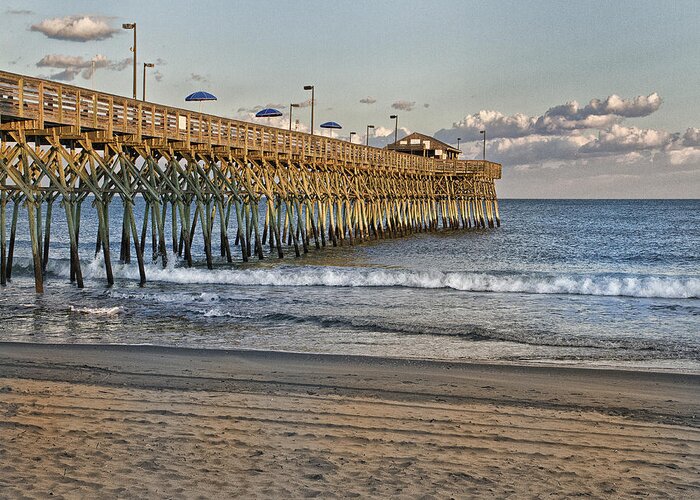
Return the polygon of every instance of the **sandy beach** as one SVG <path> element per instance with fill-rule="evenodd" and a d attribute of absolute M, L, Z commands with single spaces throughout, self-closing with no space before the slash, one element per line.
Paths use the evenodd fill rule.
<path fill-rule="evenodd" d="M 0 343 L 0 497 L 17 498 L 137 497 L 146 498 L 217 498 L 386 497 L 429 498 L 578 496 L 615 497 L 638 496 L 688 498 L 700 495 L 700 376 L 623 371 L 493 365 L 259 352 L 190 350 L 153 347 L 40 345 Z"/>

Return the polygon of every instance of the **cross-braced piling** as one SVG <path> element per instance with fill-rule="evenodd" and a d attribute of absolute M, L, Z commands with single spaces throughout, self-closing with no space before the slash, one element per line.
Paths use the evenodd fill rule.
<path fill-rule="evenodd" d="M 225 261 L 263 259 L 266 245 L 279 257 L 292 250 L 296 256 L 329 245 L 353 245 L 366 240 L 399 237 L 415 232 L 452 228 L 492 227 L 501 225 L 494 181 L 500 177 L 501 165 L 487 161 L 426 158 L 149 103 L 0 71 L 0 281 L 4 286 L 11 278 L 19 209 L 26 210 L 36 288 L 41 293 L 50 250 L 52 211 L 59 206 L 64 210 L 69 246 L 71 282 L 84 287 L 79 250 L 81 207 L 88 198 L 94 206 L 97 219 L 96 253 L 102 253 L 107 284 L 114 284 L 109 225 L 112 199 L 119 198 L 122 212 L 119 262 L 137 261 L 141 284 L 146 282 L 146 259 L 167 265 L 168 249 L 166 223 L 169 217 L 172 253 L 179 255 L 187 266 L 193 266 L 192 244 L 196 234 L 202 234 L 205 263 L 211 269 L 214 263 L 214 243 L 218 241 L 219 254 Z M 145 211 L 137 214 L 136 197 L 145 199 Z M 151 252 L 147 253 L 149 229 L 151 236 Z"/>

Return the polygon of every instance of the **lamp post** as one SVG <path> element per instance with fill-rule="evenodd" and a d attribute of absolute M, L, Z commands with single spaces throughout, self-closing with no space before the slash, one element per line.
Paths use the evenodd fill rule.
<path fill-rule="evenodd" d="M 313 85 L 306 85 L 302 88 L 305 90 L 311 90 L 312 95 L 311 96 L 311 135 L 315 134 L 314 133 L 314 100 L 315 102 L 314 94 L 315 90 Z"/>
<path fill-rule="evenodd" d="M 369 131 L 370 129 L 374 129 L 376 127 L 373 125 L 367 125 L 366 136 L 366 146 L 370 145 L 369 144 Z"/>
<path fill-rule="evenodd" d="M 151 63 L 143 63 L 143 84 L 142 99 L 145 103 L 146 97 L 146 68 L 153 68 L 155 64 Z"/>
<path fill-rule="evenodd" d="M 292 118 L 293 108 L 297 108 L 301 105 L 294 103 L 290 103 L 289 123 L 289 128 L 290 132 L 292 129 Z"/>
<path fill-rule="evenodd" d="M 485 162 L 485 157 L 486 139 L 486 130 L 481 130 L 480 133 L 481 134 L 483 135 L 483 159 Z"/>
<path fill-rule="evenodd" d="M 394 119 L 395 120 L 395 124 L 394 143 L 398 142 L 397 141 L 398 122 L 398 115 L 390 115 L 390 119 Z"/>
<path fill-rule="evenodd" d="M 460 154 L 461 156 L 460 144 L 461 138 L 457 138 L 457 149 L 460 150 L 458 154 L 457 155 L 457 159 L 459 159 Z"/>
<path fill-rule="evenodd" d="M 350 131 L 350 135 L 349 142 L 352 143 L 353 143 L 353 136 L 356 135 L 356 132 L 352 131 L 351 133 Z"/>
<path fill-rule="evenodd" d="M 132 49 L 133 55 L 133 99 L 137 99 L 137 48 L 136 27 L 136 23 L 125 23 L 121 25 L 123 29 L 133 30 L 134 40 Z"/>

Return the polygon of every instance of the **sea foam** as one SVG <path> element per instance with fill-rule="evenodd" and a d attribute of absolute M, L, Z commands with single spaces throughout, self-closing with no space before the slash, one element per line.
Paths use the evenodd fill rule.
<path fill-rule="evenodd" d="M 115 316 L 124 312 L 124 308 L 120 306 L 100 308 L 78 307 L 72 305 L 68 307 L 70 312 L 84 314 L 88 315 L 105 316 Z"/>
<path fill-rule="evenodd" d="M 452 289 L 461 291 L 478 292 L 618 296 L 649 298 L 700 299 L 700 278 L 688 276 L 616 275 L 592 274 L 547 274 L 427 271 L 368 268 L 293 266 L 281 266 L 271 269 L 218 269 L 214 270 L 168 266 L 165 270 L 155 264 L 146 267 L 147 281 L 189 284 L 222 284 L 244 286 L 315 286 L 338 287 L 400 287 L 426 289 Z M 137 280 L 139 276 L 137 266 L 133 265 L 114 265 L 115 276 L 124 279 Z M 84 276 L 89 279 L 105 279 L 97 259 L 85 267 Z M 68 266 L 61 266 L 54 271 L 61 275 L 69 275 Z M 208 301 L 209 294 L 203 294 L 200 300 Z"/>

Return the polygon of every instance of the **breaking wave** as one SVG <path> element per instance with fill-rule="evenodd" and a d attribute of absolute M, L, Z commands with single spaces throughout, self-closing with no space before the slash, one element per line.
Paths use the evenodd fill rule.
<path fill-rule="evenodd" d="M 72 305 L 68 307 L 70 312 L 88 315 L 103 316 L 115 316 L 120 314 L 124 312 L 124 308 L 120 306 L 100 308 L 78 307 Z"/>
<path fill-rule="evenodd" d="M 320 267 L 304 266 L 281 266 L 270 269 L 218 269 L 212 270 L 169 266 L 166 270 L 152 264 L 146 268 L 147 280 L 152 281 L 186 284 L 222 284 L 244 286 L 315 286 L 338 287 L 400 287 L 426 289 L 452 289 L 461 291 L 478 292 L 615 296 L 650 298 L 700 299 L 700 278 L 644 275 L 564 274 L 559 275 L 551 274 L 452 272 L 400 270 L 369 268 Z M 104 280 L 104 273 L 99 257 L 84 267 L 84 276 L 89 279 Z M 122 279 L 137 280 L 139 276 L 136 265 L 115 265 L 115 276 Z M 61 276 L 69 276 L 68 265 L 63 264 L 52 270 Z"/>

